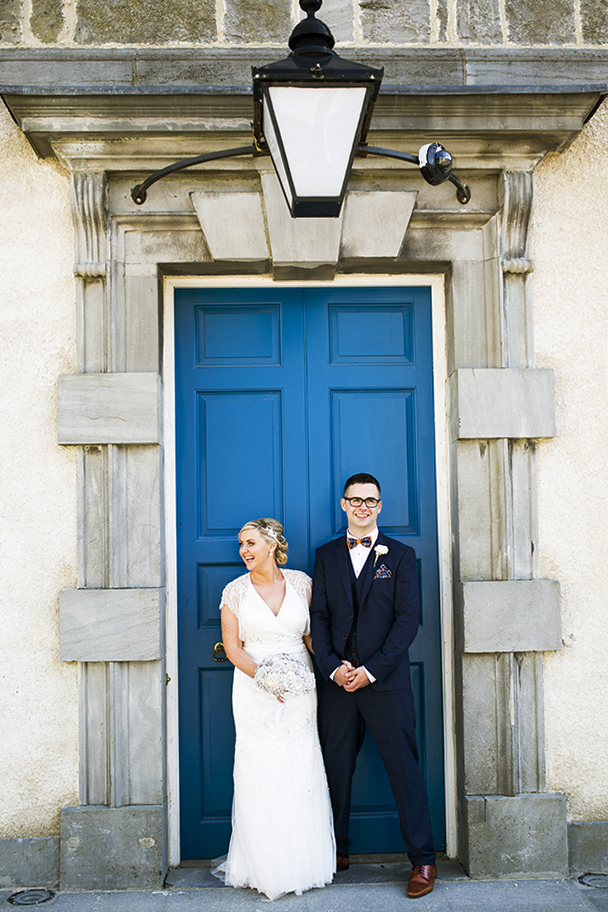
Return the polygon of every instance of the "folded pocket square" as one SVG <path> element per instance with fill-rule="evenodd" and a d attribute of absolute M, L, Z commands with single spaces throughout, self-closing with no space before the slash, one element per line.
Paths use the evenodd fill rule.
<path fill-rule="evenodd" d="M 392 577 L 392 572 L 386 565 L 382 564 L 375 572 L 374 579 L 386 579 Z"/>

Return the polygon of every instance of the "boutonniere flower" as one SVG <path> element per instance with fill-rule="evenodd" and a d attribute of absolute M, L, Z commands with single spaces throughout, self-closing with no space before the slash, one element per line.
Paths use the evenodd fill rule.
<path fill-rule="evenodd" d="M 389 548 L 386 546 L 381 544 L 377 544 L 374 548 L 375 555 L 374 566 L 375 567 L 379 557 L 385 555 L 389 552 Z"/>

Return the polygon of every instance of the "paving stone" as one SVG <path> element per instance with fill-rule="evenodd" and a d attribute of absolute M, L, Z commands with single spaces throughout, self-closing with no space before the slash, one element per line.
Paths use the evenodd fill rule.
<path fill-rule="evenodd" d="M 550 3 L 538 2 L 538 0 L 506 0 L 505 5 L 510 41 L 522 45 L 558 45 L 575 43 L 574 0 L 554 0 Z"/>
<path fill-rule="evenodd" d="M 106 0 L 102 3 L 97 0 L 78 0 L 77 9 L 76 41 L 82 44 L 111 43 L 144 45 L 183 41 L 200 43 L 216 40 L 215 3 L 211 0 L 167 0 L 163 4 L 153 0 Z"/>
<path fill-rule="evenodd" d="M 32 0 L 32 10 L 30 18 L 30 26 L 34 35 L 43 42 L 50 43 L 56 41 L 63 26 L 64 21 L 63 6 L 62 0 Z"/>
<path fill-rule="evenodd" d="M 21 41 L 21 0 L 3 0 L 0 4 L 0 44 L 5 45 L 9 45 Z"/>
<path fill-rule="evenodd" d="M 608 44 L 608 0 L 581 0 L 581 15 L 583 39 L 585 43 L 596 45 L 601 45 Z"/>
<path fill-rule="evenodd" d="M 382 43 L 411 44 L 428 44 L 430 37 L 430 9 L 429 0 L 412 0 L 395 4 L 393 0 L 360 0 L 361 16 L 361 23 L 364 39 L 373 42 Z"/>
<path fill-rule="evenodd" d="M 512 912 L 578 912 L 591 912 L 588 902 L 572 881 L 541 881 L 519 880 L 502 882 L 470 882 L 441 886 L 449 903 L 450 912 L 498 912 L 502 910 Z"/>
<path fill-rule="evenodd" d="M 293 27 L 291 16 L 291 4 L 286 3 L 282 0 L 267 0 L 263 3 L 252 3 L 248 0 L 227 0 L 224 23 L 224 27 L 227 40 L 234 43 L 269 43 L 285 45 Z"/>
<path fill-rule="evenodd" d="M 503 39 L 500 16 L 500 5 L 499 0 L 458 0 L 457 13 L 457 29 L 459 37 L 464 41 L 472 41 L 480 44 L 489 45 L 501 43 Z"/>

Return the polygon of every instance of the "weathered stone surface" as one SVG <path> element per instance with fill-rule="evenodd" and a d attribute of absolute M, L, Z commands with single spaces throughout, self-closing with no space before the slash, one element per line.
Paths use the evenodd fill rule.
<path fill-rule="evenodd" d="M 20 0 L 4 0 L 0 6 L 0 44 L 4 44 L 8 45 L 20 41 L 21 37 L 21 4 Z"/>
<path fill-rule="evenodd" d="M 608 44 L 608 0 L 581 0 L 581 13 L 583 40 L 589 44 L 601 45 Z"/>
<path fill-rule="evenodd" d="M 78 589 L 61 591 L 60 596 L 60 661 L 102 662 L 147 661 L 160 658 L 160 621 L 161 593 L 156 589 L 111 589 L 107 590 Z"/>
<path fill-rule="evenodd" d="M 451 378 L 451 393 L 454 398 L 458 439 L 514 438 L 542 438 L 556 436 L 553 371 L 548 369 L 461 369 L 454 372 Z"/>
<path fill-rule="evenodd" d="M 403 240 L 417 197 L 416 192 L 364 191 L 349 191 L 346 196 L 343 227 L 340 250 L 340 257 L 398 257 Z"/>
<path fill-rule="evenodd" d="M 266 237 L 261 197 L 259 193 L 222 192 L 194 192 L 190 195 L 211 254 L 214 260 L 243 262 L 268 259 L 269 255 Z"/>
<path fill-rule="evenodd" d="M 463 802 L 465 836 L 468 841 L 466 864 L 469 875 L 474 878 L 491 878 L 528 876 L 564 878 L 568 876 L 568 851 L 565 795 L 545 793 L 513 796 L 484 796 L 465 798 Z"/>
<path fill-rule="evenodd" d="M 503 37 L 501 25 L 499 0 L 458 0 L 457 13 L 457 33 L 462 40 L 489 45 L 502 42 Z"/>
<path fill-rule="evenodd" d="M 353 41 L 354 33 L 354 21 L 353 0 L 324 0 L 322 9 L 319 14 L 319 18 L 327 24 L 331 30 L 336 42 L 348 42 Z M 303 19 L 304 14 L 300 13 Z M 348 57 L 350 52 L 345 55 Z"/>
<path fill-rule="evenodd" d="M 64 21 L 63 4 L 62 0 L 32 0 L 32 10 L 30 18 L 30 24 L 33 34 L 42 41 L 49 43 L 56 41 L 63 26 Z"/>
<path fill-rule="evenodd" d="M 437 0 L 436 15 L 438 30 L 437 37 L 439 41 L 447 41 L 448 9 L 448 0 Z"/>
<path fill-rule="evenodd" d="M 135 888 L 140 889 L 162 886 L 166 868 L 163 849 L 163 808 L 159 806 L 131 806 L 111 808 L 102 806 L 65 807 L 61 814 L 61 890 L 111 890 Z"/>
<path fill-rule="evenodd" d="M 152 373 L 96 374 L 64 375 L 58 380 L 58 443 L 70 445 L 111 443 L 140 444 L 157 443 L 159 438 L 159 399 L 158 376 Z"/>
<path fill-rule="evenodd" d="M 608 821 L 584 821 L 568 823 L 569 866 L 571 874 L 579 874 L 589 872 L 608 874 Z"/>
<path fill-rule="evenodd" d="M 322 266 L 329 266 L 334 270 L 338 259 L 341 232 L 344 209 L 338 219 L 306 218 L 292 219 L 276 175 L 270 171 L 264 171 L 262 175 L 262 181 L 272 261 L 275 269 L 299 267 L 309 270 Z"/>
<path fill-rule="evenodd" d="M 262 4 L 252 4 L 242 0 L 226 0 L 224 23 L 225 35 L 227 40 L 236 44 L 257 42 L 265 44 L 269 43 L 284 44 L 289 36 L 293 25 L 291 17 L 292 6 L 282 0 L 267 0 Z"/>
<path fill-rule="evenodd" d="M 96 0 L 78 0 L 75 38 L 80 44 L 112 43 L 141 45 L 183 41 L 199 43 L 216 40 L 215 3 L 211 0 L 168 0 L 160 5 L 156 0 L 109 0 L 101 4 Z"/>
<path fill-rule="evenodd" d="M 34 838 L 0 838 L 0 889 L 44 887 L 51 888 L 58 886 L 59 876 L 59 837 L 38 837 Z"/>
<path fill-rule="evenodd" d="M 460 583 L 461 595 L 462 625 L 459 631 L 460 647 L 466 653 L 524 652 L 560 650 L 562 645 L 559 583 L 552 580 L 504 580 L 500 581 L 465 581 Z"/>
<path fill-rule="evenodd" d="M 555 0 L 551 3 L 541 3 L 536 0 L 506 0 L 505 5 L 508 28 L 508 37 L 511 42 L 522 45 L 555 45 L 575 43 L 576 39 L 574 15 L 574 0 Z"/>
<path fill-rule="evenodd" d="M 395 4 L 392 0 L 360 0 L 361 16 L 361 23 L 364 39 L 373 42 L 402 44 L 400 43 L 427 44 L 430 38 L 430 6 L 428 0 L 411 0 L 411 2 Z"/>

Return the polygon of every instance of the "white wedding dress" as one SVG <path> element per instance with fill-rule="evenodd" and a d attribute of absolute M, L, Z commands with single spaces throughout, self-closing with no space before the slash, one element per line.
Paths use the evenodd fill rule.
<path fill-rule="evenodd" d="M 233 709 L 236 731 L 232 833 L 227 859 L 213 872 L 231 886 L 255 888 L 271 900 L 290 892 L 299 894 L 314 887 L 323 887 L 331 882 L 335 871 L 336 855 L 331 806 L 316 725 L 316 691 L 287 698 L 282 706 L 274 696 L 259 689 L 250 677 L 235 668 L 233 688 Z M 299 659 L 312 669 L 312 662 L 301 637 L 309 632 L 310 577 L 300 571 L 282 570 L 286 581 L 286 594 L 278 614 L 274 614 L 258 593 L 247 574 L 231 582 L 222 593 L 222 605 L 228 605 L 238 619 L 240 636 L 245 650 L 257 662 L 272 654 L 287 653 Z"/>

